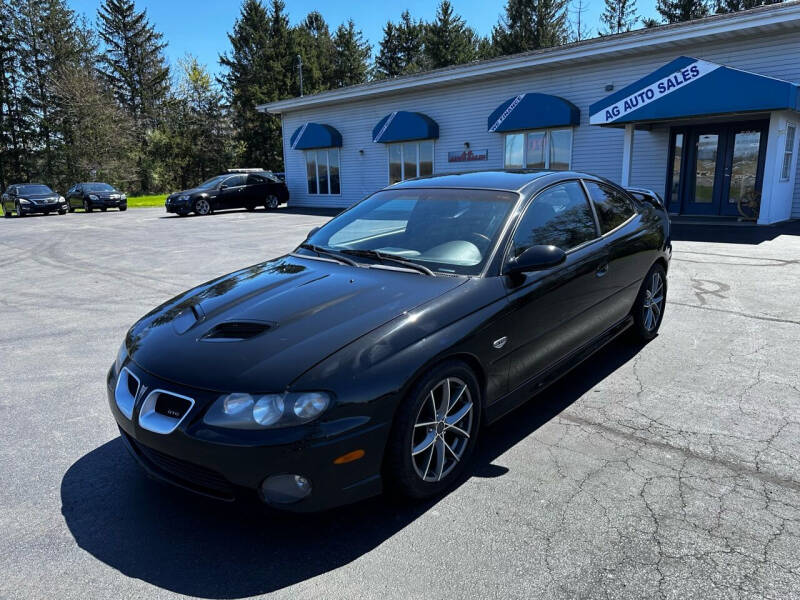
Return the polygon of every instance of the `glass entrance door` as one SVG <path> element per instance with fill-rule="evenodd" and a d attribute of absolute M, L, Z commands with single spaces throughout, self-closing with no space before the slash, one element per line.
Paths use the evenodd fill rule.
<path fill-rule="evenodd" d="M 753 202 L 759 200 L 766 144 L 768 122 L 753 122 L 690 127 L 673 130 L 671 134 L 669 181 L 667 191 L 670 212 L 694 215 L 739 215 L 739 202 L 751 207 Z"/>

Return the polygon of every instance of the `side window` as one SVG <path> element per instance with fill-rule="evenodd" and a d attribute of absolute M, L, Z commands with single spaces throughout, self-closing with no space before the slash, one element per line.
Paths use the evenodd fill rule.
<path fill-rule="evenodd" d="M 246 175 L 237 175 L 232 177 L 231 177 L 224 181 L 224 185 L 229 188 L 231 187 L 235 187 L 244 185 L 246 180 Z"/>
<path fill-rule="evenodd" d="M 601 231 L 604 234 L 614 229 L 626 221 L 635 214 L 635 210 L 630 200 L 621 193 L 613 188 L 595 183 L 587 180 L 585 183 L 596 209 Z"/>
<path fill-rule="evenodd" d="M 259 175 L 252 174 L 247 176 L 247 185 L 260 185 L 266 183 L 266 179 Z"/>
<path fill-rule="evenodd" d="M 587 199 L 579 182 L 571 181 L 550 187 L 539 194 L 528 207 L 522 217 L 513 239 L 512 254 L 515 258 L 528 248 L 535 245 L 554 245 L 565 251 L 598 237 L 594 217 Z"/>

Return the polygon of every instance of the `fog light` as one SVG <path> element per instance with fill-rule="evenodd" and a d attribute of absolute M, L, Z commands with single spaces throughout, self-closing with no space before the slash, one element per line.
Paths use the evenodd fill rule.
<path fill-rule="evenodd" d="M 261 491 L 264 500 L 270 503 L 281 504 L 288 504 L 300 501 L 311 493 L 312 489 L 311 482 L 306 478 L 300 475 L 292 474 L 284 474 L 267 477 L 261 484 Z"/>

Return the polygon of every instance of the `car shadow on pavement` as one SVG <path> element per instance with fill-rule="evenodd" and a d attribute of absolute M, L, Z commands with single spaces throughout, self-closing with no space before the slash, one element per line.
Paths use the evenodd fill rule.
<path fill-rule="evenodd" d="M 800 236 L 800 220 L 796 220 L 767 226 L 728 224 L 711 224 L 673 223 L 671 227 L 671 237 L 673 241 L 689 241 L 757 245 L 784 235 Z"/>
<path fill-rule="evenodd" d="M 223 503 L 199 497 L 147 479 L 128 455 L 119 437 L 82 456 L 64 475 L 61 486 L 62 514 L 78 545 L 104 563 L 128 576 L 176 593 L 205 598 L 240 598 L 275 591 L 346 565 L 385 542 L 436 504 L 438 500 L 409 504 L 382 497 L 320 514 L 300 515 L 270 512 L 252 503 Z M 484 431 L 469 477 L 500 477 L 509 470 L 493 463 L 496 458 L 541 427 L 610 374 L 634 357 L 640 348 L 618 339 L 530 402 Z"/>

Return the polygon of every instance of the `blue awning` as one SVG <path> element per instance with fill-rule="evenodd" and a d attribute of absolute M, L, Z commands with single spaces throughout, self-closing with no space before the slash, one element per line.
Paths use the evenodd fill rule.
<path fill-rule="evenodd" d="M 396 111 L 382 118 L 373 129 L 372 135 L 374 143 L 390 143 L 403 141 L 427 139 L 437 139 L 439 135 L 438 124 L 432 119 L 426 115 L 418 112 Z"/>
<path fill-rule="evenodd" d="M 612 126 L 629 123 L 658 121 L 682 118 L 749 112 L 755 112 L 788 109 L 797 111 L 800 107 L 800 97 L 797 84 L 728 67 L 695 58 L 682 56 L 617 92 L 590 106 L 590 124 Z"/>
<path fill-rule="evenodd" d="M 507 100 L 497 107 L 488 118 L 488 132 L 504 132 L 531 129 L 538 129 L 578 125 L 580 120 L 580 111 L 574 104 L 562 98 L 556 96 L 537 93 L 524 93 Z"/>
<path fill-rule="evenodd" d="M 336 129 L 329 125 L 311 122 L 308 122 L 295 130 L 290 139 L 290 145 L 292 149 L 301 150 L 342 146 L 342 136 Z"/>

